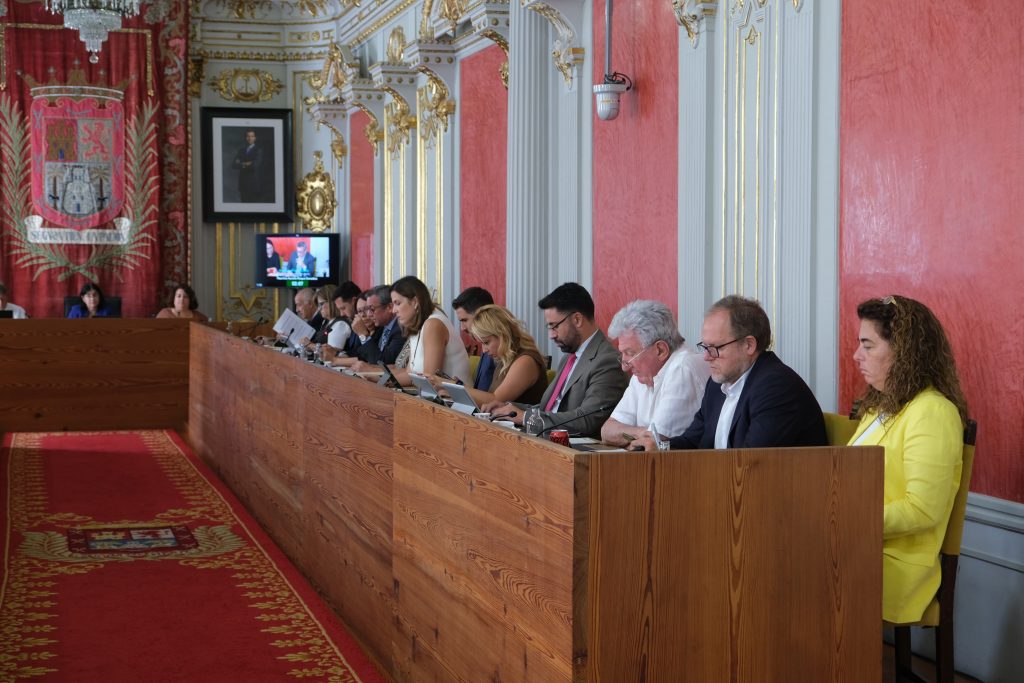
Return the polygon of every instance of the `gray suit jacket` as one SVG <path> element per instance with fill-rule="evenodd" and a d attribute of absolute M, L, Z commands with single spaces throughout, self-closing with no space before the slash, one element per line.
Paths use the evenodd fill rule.
<path fill-rule="evenodd" d="M 616 349 L 599 329 L 593 339 L 576 362 L 573 372 L 562 391 L 562 399 L 556 412 L 543 412 L 545 427 L 569 421 L 559 427 L 573 434 L 600 438 L 600 430 L 624 392 L 630 376 L 622 371 Z M 568 357 L 564 355 L 560 363 L 554 379 L 549 385 L 540 403 L 541 409 L 547 404 Z M 604 405 L 604 410 L 589 413 Z M 573 420 L 574 415 L 582 416 Z"/>

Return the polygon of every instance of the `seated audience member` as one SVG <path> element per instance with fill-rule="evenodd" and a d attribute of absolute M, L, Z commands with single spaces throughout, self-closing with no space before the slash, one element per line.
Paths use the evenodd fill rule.
<path fill-rule="evenodd" d="M 28 317 L 24 308 L 11 302 L 8 296 L 8 292 L 4 283 L 0 282 L 0 311 L 11 311 L 14 319 L 24 319 Z"/>
<path fill-rule="evenodd" d="M 378 363 L 382 361 L 389 365 L 394 364 L 406 341 L 397 318 L 394 313 L 391 298 L 391 288 L 387 285 L 380 285 L 368 291 L 364 310 L 372 324 L 371 335 L 357 347 L 354 357 L 335 359 L 333 364 L 347 366 L 358 372 L 378 370 Z M 354 325 L 355 331 L 360 335 L 359 325 Z"/>
<path fill-rule="evenodd" d="M 356 302 L 361 293 L 359 288 L 353 281 L 345 281 L 334 291 L 334 301 L 342 318 L 351 325 L 356 320 Z"/>
<path fill-rule="evenodd" d="M 534 340 L 519 321 L 505 308 L 493 305 L 485 305 L 476 310 L 470 326 L 470 332 L 480 343 L 487 357 L 493 358 L 496 369 L 491 385 L 485 389 L 469 388 L 468 390 L 479 406 L 496 401 L 532 404 L 539 402 L 548 384 L 545 360 L 541 355 Z"/>
<path fill-rule="evenodd" d="M 699 408 L 710 370 L 701 356 L 687 347 L 671 311 L 666 305 L 656 301 L 640 300 L 628 304 L 613 317 L 609 327 L 609 336 L 616 339 L 623 368 L 632 374 L 628 387 L 609 418 L 601 428 L 601 440 L 612 445 L 625 446 L 649 429 L 657 429 L 659 434 L 682 434 Z"/>
<path fill-rule="evenodd" d="M 269 238 L 266 241 L 266 275 L 276 275 L 276 272 L 281 269 L 281 265 L 282 263 L 280 255 L 275 249 L 273 244 Z"/>
<path fill-rule="evenodd" d="M 493 297 L 487 290 L 480 287 L 468 287 L 451 302 L 456 317 L 459 321 L 461 332 L 470 333 L 469 327 L 477 310 L 484 306 L 494 304 Z M 490 391 L 495 369 L 495 359 L 490 354 L 482 353 L 472 384 L 473 388 L 485 391 Z"/>
<path fill-rule="evenodd" d="M 827 444 L 824 420 L 819 404 L 802 378 L 768 349 L 772 341 L 769 319 L 757 301 L 732 295 L 715 302 L 705 315 L 702 330 L 703 341 L 696 345 L 709 365 L 711 378 L 707 383 L 700 408 L 691 423 L 683 433 L 671 439 L 671 449 L 690 449 L 818 446 Z M 649 450 L 657 447 L 649 432 L 635 443 Z"/>
<path fill-rule="evenodd" d="M 964 426 L 968 416 L 968 407 L 960 385 L 952 350 L 942 325 L 925 305 L 903 296 L 889 296 L 882 299 L 865 301 L 858 306 L 859 328 L 858 347 L 853 357 L 868 386 L 860 402 L 861 421 L 849 445 L 877 445 L 885 447 L 883 498 L 883 619 L 897 624 L 918 621 L 940 587 L 940 552 L 961 476 Z"/>
<path fill-rule="evenodd" d="M 193 289 L 185 283 L 180 283 L 175 286 L 171 306 L 161 309 L 155 317 L 160 318 L 176 318 L 193 319 L 200 322 L 208 322 L 208 317 L 197 310 L 198 304 Z"/>
<path fill-rule="evenodd" d="M 341 314 L 336 305 L 335 289 L 334 285 L 327 285 L 316 290 L 316 300 L 318 307 L 318 311 L 325 322 L 315 334 L 310 343 L 319 343 L 327 345 L 336 352 L 343 350 L 352 331 L 351 326 Z"/>
<path fill-rule="evenodd" d="M 614 405 L 619 401 L 628 383 L 628 375 L 621 370 L 618 353 L 596 324 L 594 317 L 595 306 L 589 292 L 579 284 L 570 282 L 559 286 L 539 302 L 547 325 L 549 337 L 565 354 L 559 366 L 554 383 L 549 385 L 539 405 L 545 429 L 558 425 L 571 433 L 597 438 Z M 495 404 L 482 407 L 496 415 L 508 415 L 514 423 L 522 424 L 524 409 L 520 404 Z"/>
<path fill-rule="evenodd" d="M 409 354 L 408 366 L 395 371 L 396 377 L 404 386 L 413 384 L 408 373 L 413 372 L 431 377 L 439 371 L 446 375 L 464 381 L 469 380 L 469 359 L 461 338 L 444 312 L 431 301 L 430 293 L 425 284 L 414 276 L 405 276 L 391 286 L 391 297 L 395 315 L 398 320 L 407 339 Z"/>
<path fill-rule="evenodd" d="M 294 308 L 296 315 L 309 324 L 316 330 L 321 328 L 323 321 L 319 314 L 316 302 L 316 291 L 312 288 L 307 287 L 299 290 L 294 297 Z"/>
<path fill-rule="evenodd" d="M 110 317 L 110 313 L 104 305 L 104 300 L 102 291 L 95 283 L 87 283 L 82 288 L 79 295 L 83 303 L 72 306 L 67 315 L 68 319 L 77 318 Z"/>

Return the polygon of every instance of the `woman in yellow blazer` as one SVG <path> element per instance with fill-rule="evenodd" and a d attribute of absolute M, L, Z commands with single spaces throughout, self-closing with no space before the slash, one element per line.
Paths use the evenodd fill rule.
<path fill-rule="evenodd" d="M 900 296 L 889 296 L 882 299 L 865 301 L 857 307 L 860 320 L 859 343 L 854 359 L 868 386 L 860 404 L 861 421 L 850 445 L 880 445 L 885 447 L 883 537 L 883 619 L 894 624 L 918 621 L 939 588 L 940 579 L 940 550 L 961 475 L 964 424 L 967 418 L 967 406 L 960 385 L 950 344 L 942 327 L 932 312 L 920 302 Z"/>

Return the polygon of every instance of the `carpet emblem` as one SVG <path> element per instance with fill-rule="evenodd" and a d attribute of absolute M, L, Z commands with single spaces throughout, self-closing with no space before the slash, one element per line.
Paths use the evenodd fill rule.
<path fill-rule="evenodd" d="M 75 528 L 67 530 L 68 547 L 72 553 L 92 553 L 115 552 L 137 553 L 149 551 L 161 551 L 170 552 L 198 548 L 197 542 L 187 526 L 169 527 L 125 528 Z"/>
<path fill-rule="evenodd" d="M 99 562 L 121 562 L 139 560 L 173 560 L 183 562 L 190 559 L 207 558 L 237 551 L 245 544 L 243 539 L 231 531 L 228 526 L 200 526 L 191 531 L 185 526 L 166 527 L 141 526 L 132 528 L 73 528 L 64 533 L 58 531 L 24 532 L 24 540 L 20 547 L 21 554 L 33 559 L 65 563 L 87 563 L 99 566 Z"/>

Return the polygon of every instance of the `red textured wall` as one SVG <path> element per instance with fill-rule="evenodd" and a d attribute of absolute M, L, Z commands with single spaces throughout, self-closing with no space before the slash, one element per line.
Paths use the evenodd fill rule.
<path fill-rule="evenodd" d="M 593 119 L 593 240 L 594 294 L 599 325 L 605 329 L 616 311 L 635 298 L 657 299 L 677 309 L 677 167 L 678 27 L 669 3 L 646 0 L 621 1 L 614 4 L 613 24 L 612 69 L 631 77 L 635 89 L 622 96 L 620 116 L 612 122 Z M 589 83 L 584 73 L 580 87 L 590 90 L 593 84 L 602 82 L 604 70 L 604 2 L 594 2 L 594 74 Z"/>
<path fill-rule="evenodd" d="M 479 52 L 462 61 L 460 65 L 461 96 L 459 117 L 461 134 L 460 145 L 460 173 L 461 287 L 480 286 L 491 292 L 496 302 L 505 303 L 506 256 L 507 94 L 499 76 L 499 69 L 505 58 L 503 51 L 496 45 Z"/>
<path fill-rule="evenodd" d="M 972 414 L 979 422 L 978 447 L 971 490 L 1024 503 L 1024 439 L 1020 421 L 1024 411 L 1024 361 L 1021 292 L 1024 287 L 1024 231 L 1020 214 L 1024 183 L 1024 83 L 1022 79 L 1024 16 L 1002 3 L 976 3 L 969 8 L 925 0 L 843 2 L 841 99 L 841 402 L 844 407 L 864 386 L 851 358 L 855 348 L 857 302 L 896 292 L 921 300 L 935 311 L 950 334 Z"/>
<path fill-rule="evenodd" d="M 374 207 L 374 150 L 363 132 L 370 121 L 369 117 L 361 111 L 357 111 L 350 117 L 350 153 L 349 157 L 351 182 L 350 199 L 351 279 L 365 290 L 377 284 L 382 284 L 375 281 L 373 271 Z"/>

